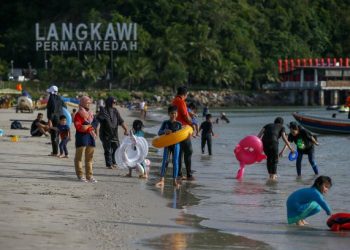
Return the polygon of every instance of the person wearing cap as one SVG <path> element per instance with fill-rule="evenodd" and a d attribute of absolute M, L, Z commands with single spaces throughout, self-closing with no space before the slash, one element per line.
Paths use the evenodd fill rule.
<path fill-rule="evenodd" d="M 105 107 L 100 107 L 100 111 L 97 115 L 97 119 L 100 123 L 99 136 L 103 146 L 106 166 L 108 169 L 116 168 L 116 163 L 114 155 L 120 144 L 118 134 L 118 126 L 121 126 L 124 130 L 124 135 L 128 135 L 128 129 L 124 121 L 116 107 L 116 99 L 113 97 L 108 97 L 105 102 Z"/>
<path fill-rule="evenodd" d="M 190 116 L 188 112 L 187 105 L 185 101 L 187 97 L 188 93 L 186 86 L 182 86 L 177 89 L 177 94 L 175 98 L 173 99 L 172 104 L 176 106 L 177 108 L 177 112 L 178 114 L 176 120 L 180 122 L 183 126 L 187 125 L 192 126 L 192 121 Z M 183 178 L 182 167 L 182 159 L 183 157 L 186 168 L 186 173 L 187 175 L 186 180 L 192 181 L 194 178 L 192 175 L 191 162 L 192 154 L 193 152 L 191 140 L 191 136 L 188 137 L 188 138 L 180 143 L 180 150 L 179 169 L 178 176 Z"/>
<path fill-rule="evenodd" d="M 47 115 L 49 128 L 56 127 L 59 125 L 59 118 L 63 113 L 63 107 L 67 108 L 66 107 L 66 105 L 58 94 L 58 87 L 53 85 L 49 89 L 45 90 L 50 94 L 49 97 L 47 105 Z M 52 150 L 50 156 L 58 156 L 58 148 L 59 140 L 58 131 L 53 129 L 50 129 L 51 140 Z"/>
<path fill-rule="evenodd" d="M 289 126 L 290 130 L 290 132 L 288 136 L 288 140 L 289 142 L 293 142 L 296 144 L 298 153 L 296 163 L 296 168 L 298 177 L 302 176 L 301 175 L 301 166 L 303 155 L 306 154 L 308 155 L 309 163 L 310 163 L 315 174 L 317 176 L 319 172 L 318 167 L 315 161 L 315 152 L 314 145 L 318 145 L 318 143 L 316 139 L 311 133 L 300 126 L 295 122 L 290 122 Z M 285 145 L 280 154 L 282 156 L 284 151 L 287 146 L 286 147 Z"/>
<path fill-rule="evenodd" d="M 277 177 L 277 167 L 279 155 L 279 138 L 283 137 L 282 138 L 288 148 L 294 153 L 294 150 L 289 143 L 285 132 L 285 128 L 283 125 L 284 121 L 282 117 L 277 117 L 274 122 L 266 125 L 262 128 L 258 135 L 258 137 L 262 139 L 264 153 L 266 154 L 267 158 L 266 164 L 269 175 L 269 180 L 275 180 Z"/>

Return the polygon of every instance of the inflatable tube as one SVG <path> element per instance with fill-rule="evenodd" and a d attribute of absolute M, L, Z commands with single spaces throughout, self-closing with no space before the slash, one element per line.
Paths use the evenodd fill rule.
<path fill-rule="evenodd" d="M 246 165 L 250 165 L 263 160 L 267 158 L 263 151 L 263 144 L 260 138 L 256 136 L 252 135 L 249 135 L 242 139 L 235 148 L 234 150 L 234 154 L 239 162 L 240 167 L 236 175 L 236 179 L 242 179 L 244 174 L 244 170 Z"/>
<path fill-rule="evenodd" d="M 175 132 L 165 135 L 158 136 L 153 139 L 152 141 L 152 145 L 157 148 L 162 148 L 170 146 L 176 144 L 185 140 L 193 133 L 193 130 L 191 126 L 184 126 L 183 128 Z"/>
<path fill-rule="evenodd" d="M 333 231 L 350 230 L 350 213 L 336 213 L 329 217 L 328 221 L 327 219 L 327 224 L 330 228 Z"/>
<path fill-rule="evenodd" d="M 119 168 L 137 167 L 137 164 L 142 163 L 147 155 L 148 153 L 148 144 L 144 137 L 127 136 L 129 137 L 124 137 L 123 141 L 119 147 L 116 151 L 114 156 L 117 164 Z"/>
<path fill-rule="evenodd" d="M 67 116 L 66 117 L 67 123 L 66 123 L 70 128 L 72 121 L 72 119 L 71 115 L 67 109 L 63 107 L 62 110 L 63 108 L 63 115 Z"/>
<path fill-rule="evenodd" d="M 290 152 L 288 156 L 288 158 L 291 162 L 292 161 L 296 160 L 298 156 L 298 152 L 296 150 L 294 153 Z"/>

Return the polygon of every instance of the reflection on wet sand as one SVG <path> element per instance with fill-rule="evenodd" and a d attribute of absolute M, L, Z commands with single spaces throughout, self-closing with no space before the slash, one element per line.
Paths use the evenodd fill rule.
<path fill-rule="evenodd" d="M 147 240 L 143 240 L 137 243 L 153 249 L 168 249 L 172 250 L 195 249 L 234 249 L 241 248 L 263 250 L 272 248 L 263 242 L 251 240 L 243 237 L 220 232 L 214 229 L 207 228 L 200 226 L 200 222 L 204 219 L 196 216 L 185 214 L 184 212 L 180 212 L 178 217 L 174 221 L 179 225 L 194 227 L 199 232 L 189 233 L 176 233 L 163 235 L 159 237 Z M 195 183 L 188 182 L 184 182 L 181 188 L 177 189 L 170 185 L 165 185 L 162 189 L 157 189 L 152 186 L 149 187 L 156 191 L 156 192 L 170 201 L 168 206 L 173 208 L 182 209 L 187 206 L 192 206 L 198 204 L 199 200 L 190 193 L 191 189 L 197 186 Z"/>

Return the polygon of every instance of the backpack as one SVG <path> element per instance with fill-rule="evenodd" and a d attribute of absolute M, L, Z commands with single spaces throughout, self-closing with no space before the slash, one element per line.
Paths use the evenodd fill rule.
<path fill-rule="evenodd" d="M 11 125 L 11 129 L 22 129 L 23 128 L 21 123 L 18 121 L 16 120 L 12 122 Z"/>

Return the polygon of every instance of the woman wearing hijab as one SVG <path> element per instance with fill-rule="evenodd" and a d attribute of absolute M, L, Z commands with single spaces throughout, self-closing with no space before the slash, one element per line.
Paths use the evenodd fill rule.
<path fill-rule="evenodd" d="M 105 102 L 105 107 L 100 107 L 100 110 L 97 116 L 97 119 L 100 123 L 99 137 L 103 144 L 104 152 L 106 167 L 110 169 L 117 167 L 114 155 L 119 145 L 118 130 L 118 126 L 122 126 L 124 130 L 124 135 L 128 135 L 128 129 L 118 111 L 115 106 L 116 104 L 116 99 L 113 97 L 108 97 Z"/>
<path fill-rule="evenodd" d="M 63 113 L 63 107 L 67 108 L 66 107 L 66 106 L 61 98 L 58 94 L 58 87 L 56 86 L 52 86 L 46 91 L 50 94 L 49 97 L 47 105 L 47 115 L 49 128 L 56 127 L 58 126 L 59 122 L 59 118 Z M 59 140 L 58 131 L 53 129 L 50 129 L 50 130 L 52 149 L 50 156 L 58 156 L 58 148 Z"/>
<path fill-rule="evenodd" d="M 93 183 L 98 181 L 93 177 L 93 159 L 95 144 L 97 122 L 94 118 L 93 113 L 90 109 L 91 99 L 87 96 L 83 96 L 80 100 L 79 108 L 78 111 L 74 117 L 74 124 L 76 129 L 76 133 L 75 137 L 76 141 L 75 143 L 76 149 L 75 157 L 74 161 L 76 174 L 79 180 L 83 182 L 91 182 Z M 85 177 L 83 170 L 83 154 L 85 154 Z"/>

